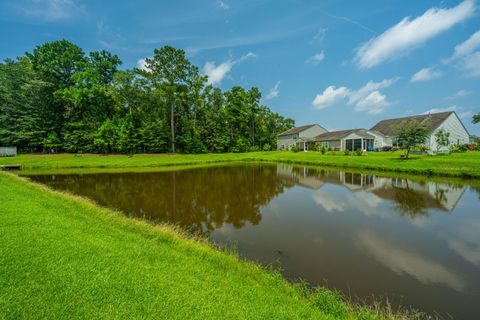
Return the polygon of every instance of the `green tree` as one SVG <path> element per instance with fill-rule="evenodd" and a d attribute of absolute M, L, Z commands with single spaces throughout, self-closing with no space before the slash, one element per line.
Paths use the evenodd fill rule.
<path fill-rule="evenodd" d="M 450 132 L 448 132 L 442 129 L 440 129 L 435 133 L 435 137 L 437 146 L 437 151 L 439 151 L 441 147 L 448 147 L 449 143 Z"/>
<path fill-rule="evenodd" d="M 30 152 L 42 150 L 42 144 L 49 129 L 49 114 L 46 110 L 47 106 L 41 98 L 41 94 L 45 89 L 47 84 L 39 78 L 33 69 L 31 63 L 26 58 L 20 58 L 15 61 L 7 59 L 2 63 L 0 63 L 0 145 L 6 145 L 17 146 L 20 150 Z"/>
<path fill-rule="evenodd" d="M 184 95 L 188 86 L 195 81 L 198 76 L 198 68 L 192 65 L 189 60 L 185 57 L 185 52 L 170 46 L 166 46 L 160 49 L 155 49 L 153 57 L 145 60 L 145 70 L 137 70 L 138 74 L 142 76 L 149 81 L 150 86 L 161 92 L 165 97 L 170 109 L 171 150 L 175 154 L 176 133 L 177 131 L 176 124 L 176 114 L 182 112 L 181 108 L 181 104 L 184 100 Z"/>
<path fill-rule="evenodd" d="M 474 115 L 472 119 L 472 123 L 476 124 L 479 123 L 480 123 L 480 113 L 478 113 Z"/>
<path fill-rule="evenodd" d="M 107 118 L 100 127 L 97 132 L 94 141 L 94 145 L 102 151 L 107 153 L 111 153 L 116 145 L 119 138 L 118 127 L 115 122 Z"/>
<path fill-rule="evenodd" d="M 402 122 L 397 129 L 397 134 L 396 138 L 398 143 L 401 148 L 405 150 L 405 158 L 408 159 L 410 151 L 414 148 L 420 145 L 425 143 L 428 135 L 428 131 L 426 125 L 414 119 L 413 120 L 407 121 Z"/>

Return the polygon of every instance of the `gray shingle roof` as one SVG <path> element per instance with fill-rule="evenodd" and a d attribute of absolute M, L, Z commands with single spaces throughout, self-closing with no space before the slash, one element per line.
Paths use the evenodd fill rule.
<path fill-rule="evenodd" d="M 339 140 L 351 134 L 352 133 L 354 133 L 365 138 L 372 139 L 375 137 L 367 133 L 365 129 L 350 129 L 348 130 L 334 131 L 330 132 L 326 132 L 321 134 L 316 137 L 315 138 L 316 141 L 330 141 Z"/>
<path fill-rule="evenodd" d="M 419 115 L 400 118 L 391 119 L 383 120 L 379 122 L 374 126 L 370 129 L 373 130 L 378 131 L 383 134 L 389 136 L 395 136 L 397 132 L 399 126 L 404 122 L 415 120 L 425 125 L 430 133 L 431 132 L 438 128 L 454 111 L 449 112 L 433 113 L 429 114 Z"/>
<path fill-rule="evenodd" d="M 308 129 L 316 125 L 314 124 L 310 124 L 312 125 L 306 125 L 293 128 L 279 134 L 279 136 L 283 136 L 287 135 L 296 134 Z"/>

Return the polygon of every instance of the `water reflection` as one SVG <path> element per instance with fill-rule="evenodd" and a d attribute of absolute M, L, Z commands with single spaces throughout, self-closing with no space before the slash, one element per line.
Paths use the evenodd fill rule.
<path fill-rule="evenodd" d="M 45 175 L 31 176 L 33 180 L 91 198 L 103 205 L 123 210 L 126 214 L 149 219 L 153 221 L 175 223 L 188 230 L 205 234 L 213 241 L 227 245 L 234 243 L 240 255 L 264 264 L 279 267 L 287 277 L 294 280 L 303 279 L 314 285 L 327 285 L 343 291 L 349 296 L 364 299 L 373 296 L 387 296 L 393 305 L 412 306 L 430 313 L 468 319 L 480 314 L 480 224 L 478 189 L 466 187 L 461 181 L 429 181 L 425 178 L 411 179 L 283 165 L 241 164 L 166 172 L 121 173 L 70 175 Z"/>
<path fill-rule="evenodd" d="M 427 209 L 434 209 L 451 212 L 463 194 L 465 187 L 447 183 L 429 182 L 424 181 L 416 182 L 403 178 L 388 178 L 367 174 L 336 171 L 321 170 L 304 167 L 296 167 L 279 165 L 277 171 L 279 176 L 287 180 L 292 180 L 298 185 L 312 189 L 319 190 L 326 184 L 332 184 L 341 185 L 353 192 L 363 192 L 353 199 L 359 206 L 376 208 L 381 199 L 392 201 L 396 210 L 400 213 L 413 217 L 427 213 Z M 318 191 L 314 196 L 315 202 L 323 207 L 327 212 L 338 211 L 343 211 L 354 204 L 338 198 L 336 200 L 334 194 L 324 194 Z"/>

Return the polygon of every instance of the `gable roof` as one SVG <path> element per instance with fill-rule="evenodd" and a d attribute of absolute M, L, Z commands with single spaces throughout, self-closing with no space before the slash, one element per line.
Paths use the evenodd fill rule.
<path fill-rule="evenodd" d="M 363 137 L 372 139 L 375 137 L 369 134 L 368 134 L 366 130 L 364 129 L 350 129 L 348 130 L 344 130 L 328 132 L 323 133 L 315 137 L 316 142 L 317 141 L 328 141 L 339 140 L 353 133 Z"/>
<path fill-rule="evenodd" d="M 455 113 L 452 111 L 445 112 L 426 114 L 406 117 L 391 119 L 383 120 L 379 122 L 370 129 L 373 131 L 377 131 L 385 135 L 390 136 L 395 136 L 399 125 L 403 122 L 407 122 L 413 120 L 415 120 L 426 126 L 428 131 L 431 132 L 440 126 L 450 115 Z"/>
<path fill-rule="evenodd" d="M 306 130 L 317 125 L 318 124 L 312 124 L 310 125 L 306 125 L 293 128 L 279 134 L 279 136 L 283 136 L 287 135 L 296 134 Z"/>

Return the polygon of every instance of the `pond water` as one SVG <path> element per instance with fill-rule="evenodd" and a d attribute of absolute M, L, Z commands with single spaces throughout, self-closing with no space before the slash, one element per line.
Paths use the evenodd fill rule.
<path fill-rule="evenodd" d="M 373 297 L 387 297 L 394 306 L 412 307 L 445 318 L 474 319 L 480 312 L 480 191 L 459 180 L 442 180 L 428 181 L 423 178 L 407 179 L 400 176 L 392 177 L 273 164 L 236 164 L 162 172 L 71 174 L 47 174 L 30 176 L 32 180 L 90 198 L 105 206 L 121 209 L 126 215 L 144 218 L 157 222 L 171 222 L 195 233 L 202 233 L 218 244 L 236 247 L 239 255 L 263 264 L 280 268 L 285 276 L 292 280 L 304 279 L 313 286 L 321 285 L 340 290 L 353 299 L 369 299 Z"/>

